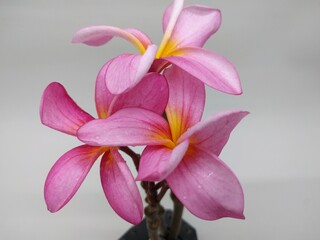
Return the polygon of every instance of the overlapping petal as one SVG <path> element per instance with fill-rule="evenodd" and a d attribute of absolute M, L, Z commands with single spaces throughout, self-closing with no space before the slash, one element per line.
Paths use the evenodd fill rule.
<path fill-rule="evenodd" d="M 133 87 L 140 82 L 143 77 L 149 70 L 153 62 L 157 49 L 156 45 L 151 45 L 147 48 L 146 52 L 142 55 L 128 54 L 124 54 L 119 56 L 115 58 L 110 61 L 107 70 L 106 68 L 105 78 L 107 87 L 111 93 L 116 94 L 120 94 Z"/>
<path fill-rule="evenodd" d="M 142 44 L 143 45 L 145 50 L 149 47 L 148 46 L 153 44 L 150 38 L 143 32 L 137 29 L 133 28 L 129 28 L 124 30 L 130 33 L 136 37 Z M 144 53 L 143 51 L 142 53 Z"/>
<path fill-rule="evenodd" d="M 177 21 L 182 10 L 184 1 L 182 0 L 174 0 L 170 12 L 170 18 L 168 18 L 167 22 L 166 27 L 163 38 L 158 50 L 157 55 L 156 57 L 159 58 L 166 52 L 166 50 L 171 43 L 170 42 L 171 36 Z"/>
<path fill-rule="evenodd" d="M 137 85 L 126 92 L 122 94 L 116 95 L 112 104 L 112 108 L 109 114 L 112 114 L 121 109 L 131 107 L 136 107 L 141 108 L 152 111 L 158 114 L 162 114 L 163 113 L 168 101 L 169 93 L 168 85 L 165 77 L 157 73 L 147 73 Z"/>
<path fill-rule="evenodd" d="M 147 146 L 143 152 L 141 156 L 139 167 L 139 172 L 137 180 L 150 181 L 161 181 L 165 179 L 175 168 L 179 164 L 187 150 L 189 145 L 189 141 L 185 139 L 185 141 L 181 143 L 172 149 L 162 146 Z"/>
<path fill-rule="evenodd" d="M 116 95 L 112 94 L 107 88 L 105 78 L 106 72 L 110 64 L 109 60 L 100 70 L 98 74 L 96 79 L 95 90 L 95 98 L 96 110 L 99 118 L 106 118 L 111 115 L 110 114 L 112 106 L 111 106 L 114 99 Z"/>
<path fill-rule="evenodd" d="M 137 85 L 126 92 L 118 95 L 111 93 L 106 86 L 105 79 L 106 70 L 108 70 L 109 62 L 104 65 L 97 76 L 95 94 L 96 106 L 99 118 L 105 118 L 111 115 L 117 111 L 124 108 L 133 107 L 137 107 L 149 110 L 159 114 L 162 114 L 166 106 L 168 99 L 169 94 L 167 81 L 163 76 L 157 73 L 149 73 L 144 76 L 141 81 Z"/>
<path fill-rule="evenodd" d="M 123 29 L 115 27 L 109 26 L 93 26 L 84 28 L 75 33 L 72 40 L 73 43 L 83 43 L 90 46 L 100 46 L 108 42 L 114 37 L 119 37 L 124 39 L 130 42 L 138 49 L 140 53 L 144 53 L 148 46 L 152 44 L 150 39 L 142 32 L 136 29 Z"/>
<path fill-rule="evenodd" d="M 164 59 L 179 67 L 195 77 L 205 83 L 209 86 L 223 92 L 231 94 L 241 94 L 242 92 L 240 80 L 238 73 L 233 64 L 224 57 L 212 52 L 201 48 L 189 47 L 185 47 L 175 50 L 172 54 L 172 56 L 166 57 Z"/>
<path fill-rule="evenodd" d="M 205 6 L 196 5 L 192 5 L 186 7 L 182 9 L 176 22 L 171 34 L 169 42 L 171 43 L 167 44 L 164 56 L 169 55 L 171 51 L 177 48 L 182 47 L 190 46 L 197 47 L 203 47 L 203 46 L 210 36 L 214 34 L 219 28 L 221 24 L 221 12 L 217 9 L 210 8 Z M 163 16 L 163 31 L 165 32 L 172 13 L 172 5 L 170 5 L 165 12 Z"/>
<path fill-rule="evenodd" d="M 94 147 L 86 145 L 82 145 L 71 150 L 64 154 L 54 165 L 50 171 L 47 177 L 44 190 L 45 200 L 49 211 L 54 212 L 58 211 L 66 204 L 67 204 L 77 191 L 95 161 L 103 151 L 103 148 L 99 147 Z"/>
<path fill-rule="evenodd" d="M 80 140 L 88 144 L 95 146 L 125 146 L 132 145 L 130 146 L 147 145 L 159 145 L 174 146 L 171 140 L 170 131 L 167 122 L 160 116 L 152 111 L 136 108 L 127 108 L 118 111 L 108 118 L 106 119 L 101 119 L 90 121 L 79 129 L 77 135 Z"/>
<path fill-rule="evenodd" d="M 198 149 L 189 149 L 188 153 L 175 169 L 166 179 L 169 186 L 176 196 L 191 213 L 200 218 L 207 220 L 215 220 L 224 217 L 230 217 L 243 219 L 244 199 L 242 188 L 237 178 L 227 165 L 225 164 L 216 156 Z"/>
<path fill-rule="evenodd" d="M 53 82 L 47 86 L 43 93 L 41 100 L 40 109 L 40 114 L 41 122 L 45 125 L 49 127 L 68 134 L 72 135 L 76 135 L 77 129 L 85 123 L 93 119 L 93 117 L 80 108 L 71 98 L 63 86 L 57 82 Z"/>
<path fill-rule="evenodd" d="M 138 189 L 133 177 L 126 163 L 116 148 L 111 148 L 111 150 L 105 153 L 101 161 L 100 170 L 101 181 L 105 195 L 109 203 L 115 212 L 124 219 L 129 222 L 133 224 L 138 224 L 142 220 L 143 214 L 143 205 L 141 197 Z"/>
<path fill-rule="evenodd" d="M 249 114 L 247 111 L 226 111 L 215 115 L 205 120 L 200 122 L 191 128 L 181 137 L 180 141 L 184 141 L 185 139 L 189 139 L 191 144 L 195 145 L 199 148 L 208 150 L 218 156 L 219 156 L 224 146 L 227 142 L 232 131 L 237 125 L 245 116 Z"/>
<path fill-rule="evenodd" d="M 189 128 L 199 122 L 202 116 L 203 111 L 205 102 L 205 91 L 204 84 L 191 75 L 177 67 L 173 66 L 165 70 L 164 74 L 168 82 L 169 88 L 169 99 L 168 104 L 166 109 L 166 113 L 169 124 L 171 131 L 173 140 L 175 141 Z"/>

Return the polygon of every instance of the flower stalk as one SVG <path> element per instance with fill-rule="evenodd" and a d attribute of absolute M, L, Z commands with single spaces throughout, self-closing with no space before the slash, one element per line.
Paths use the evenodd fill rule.
<path fill-rule="evenodd" d="M 140 154 L 138 154 L 128 147 L 126 146 L 124 147 L 120 147 L 119 149 L 125 153 L 132 159 L 136 169 L 138 172 L 140 158 Z"/>
<path fill-rule="evenodd" d="M 146 217 L 147 227 L 149 238 L 151 240 L 161 240 L 160 235 L 159 237 L 160 232 L 161 222 L 160 213 L 159 215 L 161 209 L 160 206 L 158 199 L 158 195 L 156 187 L 154 182 L 142 182 L 142 185 L 145 190 L 147 195 L 146 200 L 148 204 L 145 208 L 144 212 Z"/>
<path fill-rule="evenodd" d="M 178 236 L 180 231 L 182 217 L 183 211 L 184 208 L 182 203 L 179 200 L 174 194 L 175 193 L 171 192 L 171 198 L 173 202 L 173 215 L 170 230 L 168 238 L 168 240 L 178 240 Z"/>

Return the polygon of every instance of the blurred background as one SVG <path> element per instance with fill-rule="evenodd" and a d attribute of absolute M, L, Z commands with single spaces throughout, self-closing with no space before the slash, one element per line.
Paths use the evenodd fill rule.
<path fill-rule="evenodd" d="M 218 239 L 224 240 L 245 239 L 275 240 L 298 239 L 314 240 L 320 237 L 319 219 L 320 177 L 319 141 L 320 131 L 320 0 L 244 0 L 240 1 L 222 0 L 191 0 L 184 4 L 202 4 L 221 9 L 223 18 L 221 29 L 206 43 L 206 48 L 226 56 L 237 68 L 241 77 L 244 93 L 240 96 L 230 96 L 207 88 L 207 102 L 204 118 L 222 110 L 243 109 L 252 112 L 234 131 L 221 157 L 235 172 L 243 185 L 246 200 L 245 209 L 246 220 L 224 219 L 212 222 L 198 219 L 185 210 L 184 218 L 195 227 L 201 240 Z M 157 45 L 162 39 L 162 13 L 172 1 L 166 0 L 98 0 L 86 1 L 0 0 L 0 86 L 1 113 L 0 136 L 0 239 L 59 239 L 64 240 L 78 239 L 117 239 L 131 226 L 115 214 L 105 199 L 100 183 L 98 163 L 94 166 L 75 197 L 58 213 L 52 214 L 47 211 L 43 197 L 43 187 L 46 176 L 51 167 L 63 153 L 80 144 L 76 139 L 41 125 L 39 118 L 39 104 L 42 92 L 51 81 L 61 82 L 80 106 L 95 116 L 94 97 L 94 81 L 99 69 L 109 59 L 125 52 L 135 53 L 135 49 L 123 40 L 115 39 L 105 46 L 97 48 L 70 44 L 73 34 L 82 27 L 94 25 L 112 25 L 125 28 L 134 27 L 146 32 Z M 165 199 L 164 207 L 171 208 L 170 199 Z"/>

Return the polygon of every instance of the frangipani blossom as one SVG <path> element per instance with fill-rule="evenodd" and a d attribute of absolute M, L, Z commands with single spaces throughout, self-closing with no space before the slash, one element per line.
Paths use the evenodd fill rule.
<path fill-rule="evenodd" d="M 131 54 L 120 55 L 112 60 L 105 76 L 107 86 L 110 91 L 115 94 L 119 94 L 136 85 L 141 79 L 143 75 L 149 71 L 161 72 L 166 67 L 171 64 L 175 65 L 182 69 L 209 86 L 226 93 L 235 94 L 241 94 L 242 92 L 239 76 L 235 68 L 225 57 L 202 48 L 208 38 L 212 35 L 219 29 L 221 22 L 221 14 L 219 10 L 204 6 L 194 5 L 183 7 L 184 0 L 176 0 L 168 7 L 163 16 L 163 29 L 164 35 L 161 43 L 158 49 L 152 42 L 147 35 L 136 29 L 124 29 L 108 26 L 93 26 L 82 29 L 75 34 L 72 40 L 73 43 L 83 43 L 92 46 L 99 46 L 105 44 L 114 37 L 120 37 L 132 43 L 138 50 L 141 55 Z M 118 71 L 125 66 L 127 71 Z"/>
<path fill-rule="evenodd" d="M 75 194 L 85 178 L 97 158 L 102 155 L 100 166 L 100 173 L 102 186 L 107 199 L 111 206 L 117 214 L 130 223 L 136 224 L 141 221 L 143 214 L 143 207 L 142 200 L 134 179 L 127 165 L 116 147 L 102 146 L 97 147 L 85 144 L 72 149 L 61 156 L 51 169 L 47 177 L 45 184 L 45 199 L 49 211 L 55 212 L 61 209 Z M 156 73 L 151 73 L 145 76 L 139 84 L 126 93 L 119 95 L 114 95 L 109 92 L 105 85 L 104 76 L 109 63 L 107 63 L 98 74 L 96 85 L 95 99 L 97 111 L 99 118 L 106 118 L 113 115 L 117 110 L 133 107 L 139 107 L 143 109 L 147 109 L 157 114 L 162 114 L 166 105 L 168 98 L 168 88 L 167 83 L 164 77 Z M 40 110 L 41 120 L 44 125 L 54 129 L 71 135 L 76 136 L 78 129 L 83 125 L 95 119 L 79 107 L 70 97 L 62 85 L 53 81 L 45 90 L 42 97 Z"/>
<path fill-rule="evenodd" d="M 148 145 L 142 153 L 137 180 L 152 181 L 159 181 L 166 180 L 170 188 L 187 209 L 195 215 L 203 219 L 212 220 L 224 217 L 243 218 L 244 200 L 242 188 L 237 178 L 227 165 L 220 160 L 218 156 L 226 143 L 233 129 L 248 113 L 243 111 L 229 111 L 220 113 L 203 121 L 200 121 L 204 109 L 205 95 L 204 84 L 177 67 L 172 67 L 165 70 L 164 74 L 169 84 L 169 100 L 166 109 L 167 120 L 150 111 L 131 108 L 120 110 L 108 119 L 93 120 L 81 127 L 78 131 L 78 138 L 91 145 L 98 146 L 108 145 L 112 146 L 121 143 L 125 145 Z"/>

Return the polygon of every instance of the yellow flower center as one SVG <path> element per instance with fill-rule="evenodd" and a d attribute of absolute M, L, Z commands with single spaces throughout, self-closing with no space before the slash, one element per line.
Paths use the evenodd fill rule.
<path fill-rule="evenodd" d="M 167 57 L 170 56 L 173 51 L 176 47 L 176 41 L 172 40 L 174 39 L 169 39 L 167 40 L 162 42 L 158 50 L 155 58 L 158 59 L 163 57 Z"/>
<path fill-rule="evenodd" d="M 182 118 L 181 120 L 181 118 L 180 114 L 177 114 L 176 111 L 172 110 L 167 110 L 166 113 L 170 128 L 171 133 L 172 141 L 175 147 L 177 144 L 178 140 L 185 130 L 185 125 Z"/>

